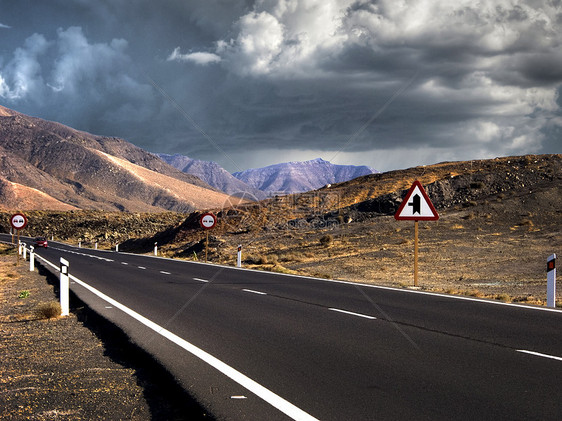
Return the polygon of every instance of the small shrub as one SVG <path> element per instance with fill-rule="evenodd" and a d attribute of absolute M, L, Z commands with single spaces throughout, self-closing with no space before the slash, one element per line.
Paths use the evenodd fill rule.
<path fill-rule="evenodd" d="M 327 234 L 320 238 L 320 245 L 327 248 L 328 247 L 333 243 L 333 237 L 331 234 Z"/>
<path fill-rule="evenodd" d="M 31 295 L 30 294 L 28 290 L 24 290 L 19 293 L 18 298 L 23 299 L 27 298 Z"/>
<path fill-rule="evenodd" d="M 473 189 L 480 189 L 484 187 L 484 183 L 480 181 L 476 181 L 478 182 L 473 182 L 470 184 L 470 188 Z"/>
<path fill-rule="evenodd" d="M 504 302 L 509 302 L 511 301 L 511 297 L 509 294 L 505 293 L 499 293 L 501 294 L 497 294 L 495 298 Z"/>
<path fill-rule="evenodd" d="M 50 301 L 52 302 L 42 303 L 38 306 L 36 310 L 36 314 L 39 318 L 48 319 L 57 317 L 61 315 L 61 308 L 60 303 L 55 301 Z"/>

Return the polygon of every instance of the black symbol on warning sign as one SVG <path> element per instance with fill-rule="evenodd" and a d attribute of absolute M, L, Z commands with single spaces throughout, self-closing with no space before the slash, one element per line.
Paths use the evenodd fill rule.
<path fill-rule="evenodd" d="M 409 201 L 408 206 L 412 206 L 412 214 L 417 214 L 415 213 L 421 214 L 421 199 L 419 195 L 417 194 L 415 194 L 412 199 L 412 202 L 410 202 Z"/>

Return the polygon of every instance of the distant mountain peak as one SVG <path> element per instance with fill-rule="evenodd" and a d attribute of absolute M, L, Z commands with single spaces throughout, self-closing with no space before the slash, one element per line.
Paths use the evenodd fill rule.
<path fill-rule="evenodd" d="M 341 165 L 335 165 L 321 158 L 317 158 L 309 161 L 294 161 L 285 163 L 275 164 L 261 168 L 253 169 L 249 169 L 244 171 L 233 173 L 233 176 L 251 186 L 270 193 L 292 193 L 303 192 L 317 189 L 329 184 L 344 182 L 365 175 L 376 173 L 377 171 L 365 166 Z"/>

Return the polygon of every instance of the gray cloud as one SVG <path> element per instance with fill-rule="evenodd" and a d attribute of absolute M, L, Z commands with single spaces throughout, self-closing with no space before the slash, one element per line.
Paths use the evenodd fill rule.
<path fill-rule="evenodd" d="M 560 96 L 562 83 L 562 7 L 559 2 L 492 0 L 485 2 L 433 0 L 415 1 L 322 0 L 190 1 L 139 2 L 133 9 L 124 2 L 75 0 L 57 8 L 41 5 L 26 9 L 27 20 L 35 22 L 32 32 L 25 26 L 21 9 L 11 3 L 3 20 L 13 28 L 6 32 L 13 50 L 0 49 L 0 100 L 4 105 L 97 133 L 121 136 L 153 152 L 182 153 L 201 159 L 213 159 L 235 171 L 259 162 L 264 165 L 289 159 L 321 157 L 386 169 L 452 159 L 470 159 L 522 153 L 562 152 L 559 140 L 562 125 Z"/>

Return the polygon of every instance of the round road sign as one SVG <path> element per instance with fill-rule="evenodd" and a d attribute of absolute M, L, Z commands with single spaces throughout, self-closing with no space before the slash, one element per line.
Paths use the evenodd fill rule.
<path fill-rule="evenodd" d="M 201 216 L 200 221 L 200 225 L 205 229 L 210 229 L 214 228 L 217 222 L 217 218 L 211 213 L 206 213 Z"/>
<path fill-rule="evenodd" d="M 20 213 L 17 213 L 11 216 L 10 222 L 12 227 L 17 230 L 24 229 L 27 224 L 27 220 L 26 216 Z"/>

